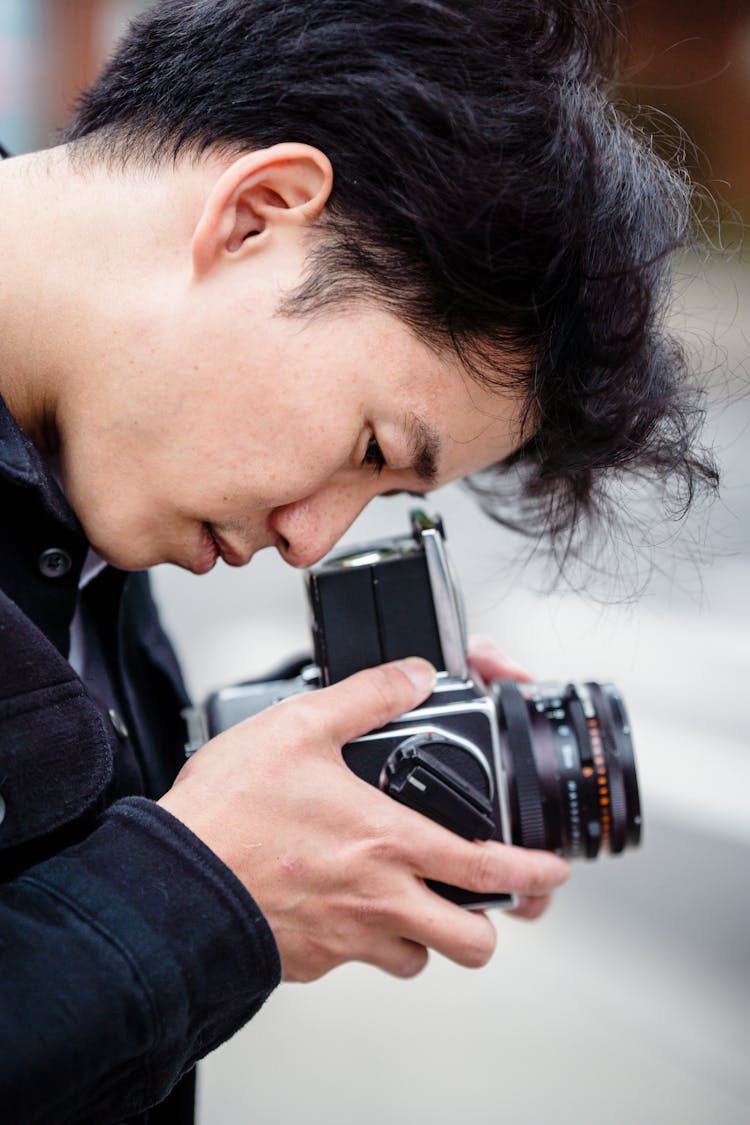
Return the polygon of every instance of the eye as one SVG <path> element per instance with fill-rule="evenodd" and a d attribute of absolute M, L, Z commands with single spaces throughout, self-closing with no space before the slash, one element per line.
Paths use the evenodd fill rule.
<path fill-rule="evenodd" d="M 371 467 L 375 475 L 379 475 L 386 465 L 386 460 L 375 436 L 372 436 L 369 441 L 361 465 Z"/>

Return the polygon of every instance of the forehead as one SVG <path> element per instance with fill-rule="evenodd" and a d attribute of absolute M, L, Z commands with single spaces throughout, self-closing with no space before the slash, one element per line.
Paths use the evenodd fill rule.
<path fill-rule="evenodd" d="M 425 339 L 393 317 L 374 314 L 371 319 L 369 379 L 385 384 L 404 411 L 402 423 L 416 456 L 426 471 L 439 459 L 443 477 L 446 470 L 453 477 L 477 471 L 506 457 L 523 443 L 527 411 L 527 363 L 519 351 L 497 352 L 494 364 L 468 365 L 452 347 Z"/>
<path fill-rule="evenodd" d="M 493 404 L 511 397 L 523 401 L 528 383 L 529 357 L 510 344 L 497 346 L 491 358 L 489 348 L 485 357 L 480 346 L 474 351 L 467 346 L 465 356 L 460 356 L 455 346 L 445 338 L 426 329 L 418 333 L 394 314 L 368 302 L 349 308 L 330 310 L 324 317 L 326 323 L 324 330 L 333 333 L 333 346 L 354 363 L 366 361 L 369 374 L 382 377 L 398 374 L 416 386 L 439 381 L 446 392 L 463 390 L 463 399 L 481 412 L 492 413 Z"/>

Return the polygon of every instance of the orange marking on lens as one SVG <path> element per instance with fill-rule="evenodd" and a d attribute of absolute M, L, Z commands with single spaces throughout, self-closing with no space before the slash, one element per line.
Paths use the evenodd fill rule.
<path fill-rule="evenodd" d="M 587 723 L 593 760 L 597 776 L 598 796 L 600 808 L 600 816 L 602 832 L 602 842 L 606 845 L 609 841 L 611 825 L 610 807 L 610 797 L 603 742 L 598 724 L 595 718 L 588 718 Z M 588 774 L 584 768 L 584 775 L 590 777 L 593 772 L 588 766 Z"/>

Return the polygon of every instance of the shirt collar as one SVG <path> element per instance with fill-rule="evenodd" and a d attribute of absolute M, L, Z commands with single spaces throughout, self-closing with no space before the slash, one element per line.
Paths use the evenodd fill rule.
<path fill-rule="evenodd" d="M 33 444 L 20 428 L 0 395 L 0 474 L 18 483 L 30 486 L 40 485 L 42 478 L 42 461 Z"/>

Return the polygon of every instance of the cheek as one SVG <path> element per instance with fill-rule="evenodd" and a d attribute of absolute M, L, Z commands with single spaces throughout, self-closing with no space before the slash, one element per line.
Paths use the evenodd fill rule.
<path fill-rule="evenodd" d="M 187 457 L 181 481 L 174 484 L 186 498 L 188 507 L 205 519 L 212 515 L 228 517 L 254 510 L 265 510 L 297 502 L 318 492 L 338 473 L 351 464 L 352 442 L 337 442 L 326 433 L 275 432 L 244 433 L 232 441 L 229 436 L 219 445 L 213 445 L 200 460 L 192 453 Z"/>
<path fill-rule="evenodd" d="M 337 473 L 352 466 L 354 449 L 359 433 L 354 425 L 337 425 L 334 419 L 326 418 L 321 422 L 315 422 L 313 412 L 285 419 L 282 425 L 255 427 L 252 439 L 247 444 L 247 458 L 234 456 L 228 464 L 230 470 L 241 469 L 251 477 L 258 495 L 273 504 L 288 503 L 315 492 Z"/>

